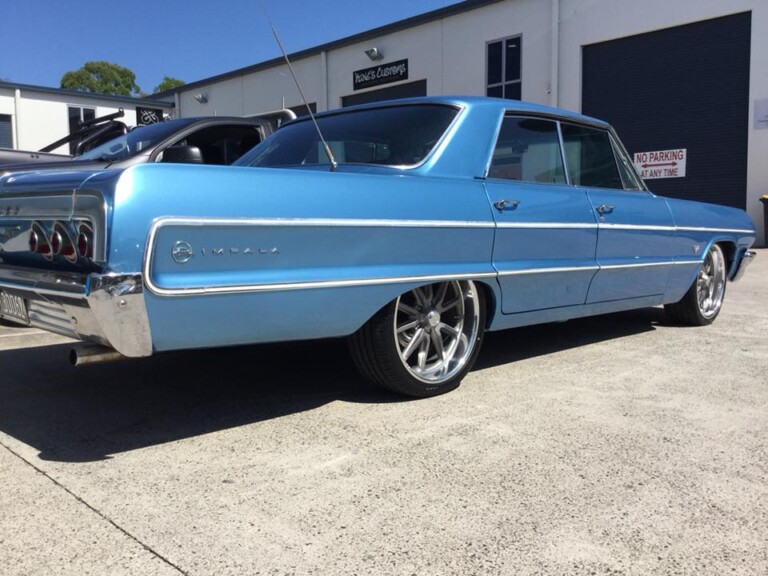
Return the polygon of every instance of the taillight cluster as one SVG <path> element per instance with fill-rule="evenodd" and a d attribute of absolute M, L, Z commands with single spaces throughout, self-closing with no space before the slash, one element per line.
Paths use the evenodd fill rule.
<path fill-rule="evenodd" d="M 93 243 L 93 229 L 88 223 L 81 223 L 75 230 L 59 221 L 53 224 L 49 231 L 40 222 L 34 222 L 30 228 L 29 237 L 29 251 L 39 254 L 48 260 L 52 260 L 54 256 L 61 256 L 71 263 L 75 263 L 79 257 L 92 259 L 94 254 Z"/>

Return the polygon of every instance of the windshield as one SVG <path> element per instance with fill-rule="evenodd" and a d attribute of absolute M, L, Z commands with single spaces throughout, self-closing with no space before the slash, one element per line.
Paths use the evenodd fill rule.
<path fill-rule="evenodd" d="M 440 139 L 458 113 L 458 109 L 450 106 L 435 104 L 402 105 L 351 111 L 318 117 L 317 121 L 324 137 L 338 163 L 371 164 L 390 166 L 413 166 L 423 161 Z M 311 120 L 300 120 L 286 125 L 237 161 L 234 165 L 267 167 L 313 165 L 330 163 Z"/>
<path fill-rule="evenodd" d="M 131 157 L 161 142 L 181 129 L 195 121 L 194 119 L 178 119 L 165 122 L 138 127 L 126 134 L 116 137 L 74 159 L 80 161 L 85 160 L 118 161 Z"/>

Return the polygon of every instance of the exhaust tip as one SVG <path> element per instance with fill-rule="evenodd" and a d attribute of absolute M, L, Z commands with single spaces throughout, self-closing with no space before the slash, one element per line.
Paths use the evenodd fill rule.
<path fill-rule="evenodd" d="M 112 348 L 98 345 L 84 345 L 74 347 L 69 351 L 69 361 L 72 366 L 77 367 L 89 364 L 103 363 L 117 361 L 127 358 Z"/>

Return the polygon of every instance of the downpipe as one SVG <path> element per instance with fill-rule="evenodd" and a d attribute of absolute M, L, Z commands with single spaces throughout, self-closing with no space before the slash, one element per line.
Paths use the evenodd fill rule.
<path fill-rule="evenodd" d="M 117 361 L 126 359 L 126 357 L 112 348 L 99 345 L 90 345 L 86 344 L 73 347 L 70 351 L 69 356 L 69 360 L 73 367 L 77 367 L 85 365 Z"/>

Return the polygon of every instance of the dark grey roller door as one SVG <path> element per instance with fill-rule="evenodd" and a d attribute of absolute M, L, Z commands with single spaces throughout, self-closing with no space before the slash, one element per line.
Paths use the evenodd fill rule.
<path fill-rule="evenodd" d="M 743 208 L 746 204 L 746 194 L 751 12 L 737 14 L 583 47 L 582 113 L 605 119 L 613 124 L 630 152 L 687 149 L 686 177 L 648 180 L 647 184 L 656 193 L 673 197 L 706 201 Z"/>
<path fill-rule="evenodd" d="M 426 80 L 418 80 L 420 81 L 411 82 L 368 92 L 342 97 L 342 107 L 401 98 L 427 96 L 427 84 Z"/>

